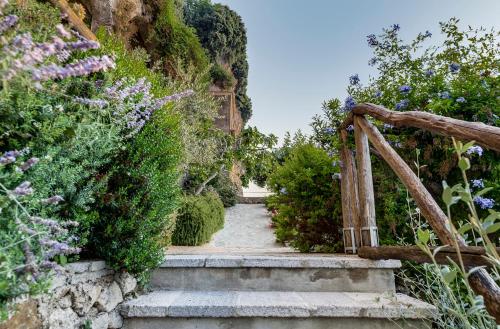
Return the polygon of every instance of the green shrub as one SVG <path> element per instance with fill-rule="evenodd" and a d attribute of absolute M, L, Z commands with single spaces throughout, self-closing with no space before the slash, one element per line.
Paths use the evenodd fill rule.
<path fill-rule="evenodd" d="M 269 187 L 277 194 L 269 198 L 268 205 L 274 212 L 273 220 L 276 226 L 276 235 L 279 242 L 289 242 L 291 246 L 298 249 L 302 252 L 332 252 L 340 250 L 342 245 L 341 230 L 342 226 L 341 216 L 340 189 L 338 181 L 332 178 L 335 172 L 330 158 L 325 151 L 310 144 L 294 146 L 283 164 L 279 166 L 271 175 L 268 182 Z"/>
<path fill-rule="evenodd" d="M 350 77 L 347 91 L 350 95 L 343 104 L 335 99 L 325 103 L 325 115 L 313 118 L 314 142 L 333 154 L 338 154 L 340 140 L 336 129 L 350 111 L 355 103 L 375 103 L 397 111 L 423 111 L 463 120 L 480 122 L 496 126 L 500 126 L 500 107 L 498 70 L 500 61 L 500 51 L 498 47 L 499 33 L 491 29 L 460 28 L 456 18 L 440 24 L 439 44 L 429 44 L 434 38 L 430 32 L 419 33 L 413 40 L 407 41 L 401 38 L 398 25 L 389 26 L 379 35 L 368 35 L 368 44 L 374 55 L 370 63 L 378 72 L 376 76 L 364 81 L 356 73 Z M 463 177 L 457 167 L 457 156 L 453 154 L 451 140 L 420 129 L 396 127 L 374 120 L 379 129 L 398 154 L 420 175 L 424 184 L 437 201 L 442 193 L 442 181 L 446 178 L 452 186 Z M 395 244 L 401 238 L 412 241 L 413 233 L 407 226 L 408 218 L 402 215 L 407 207 L 407 191 L 389 166 L 378 156 L 372 155 L 372 164 L 375 193 L 376 214 L 381 244 Z M 471 179 L 483 178 L 485 187 L 494 188 L 491 198 L 498 200 L 500 196 L 500 158 L 498 153 L 486 150 L 470 170 Z M 467 218 L 467 208 L 461 203 L 451 210 L 454 218 Z M 420 161 L 426 165 L 418 168 L 415 164 L 415 151 L 420 148 Z M 479 209 L 480 214 L 487 214 L 488 209 Z"/>
<path fill-rule="evenodd" d="M 157 43 L 156 51 L 161 59 L 165 61 L 167 72 L 175 76 L 178 64 L 180 64 L 182 69 L 186 70 L 191 67 L 196 68 L 200 73 L 209 65 L 209 61 L 205 51 L 201 45 L 193 28 L 186 26 L 177 11 L 177 3 L 173 0 L 161 0 L 158 17 L 155 23 L 155 40 Z"/>
<path fill-rule="evenodd" d="M 187 24 L 195 29 L 200 42 L 207 51 L 213 63 L 227 63 L 231 68 L 232 74 L 236 80 L 237 84 L 235 89 L 237 106 L 244 122 L 248 121 L 252 114 L 252 104 L 250 99 L 247 94 L 248 77 L 247 42 L 246 29 L 242 19 L 236 12 L 225 5 L 217 4 L 213 4 L 208 0 L 189 0 L 185 2 L 184 11 L 184 18 Z"/>
<path fill-rule="evenodd" d="M 116 160 L 111 164 L 102 168 L 101 174 L 108 182 L 105 190 L 98 194 L 95 209 L 99 216 L 93 228 L 88 249 L 88 254 L 105 259 L 116 269 L 125 268 L 132 273 L 145 278 L 149 269 L 155 268 L 164 258 L 164 247 L 168 245 L 171 238 L 173 223 L 172 218 L 177 206 L 180 195 L 179 179 L 182 150 L 180 135 L 180 116 L 174 112 L 172 103 L 154 111 L 151 118 L 140 132 L 121 147 Z M 116 69 L 108 73 L 111 80 L 146 78 L 151 85 L 151 96 L 162 98 L 172 93 L 163 74 L 148 67 L 149 56 L 141 50 L 127 50 L 122 42 L 114 37 L 99 32 L 99 37 L 103 44 L 101 51 L 115 54 Z"/>
<path fill-rule="evenodd" d="M 176 221 L 176 226 L 173 234 L 172 241 L 174 245 L 185 245 L 192 246 L 201 245 L 210 241 L 213 234 L 223 227 L 224 223 L 224 206 L 218 195 L 213 192 L 208 192 L 202 195 L 187 196 L 183 197 Z"/>
<path fill-rule="evenodd" d="M 238 191 L 237 187 L 231 180 L 227 171 L 224 171 L 215 179 L 211 185 L 215 191 L 219 196 L 225 208 L 234 206 L 237 202 L 237 195 Z"/>
<path fill-rule="evenodd" d="M 236 81 L 234 77 L 231 72 L 230 72 L 222 66 L 218 64 L 214 64 L 211 68 L 210 73 L 213 83 L 217 85 L 223 89 L 229 89 L 233 87 Z"/>

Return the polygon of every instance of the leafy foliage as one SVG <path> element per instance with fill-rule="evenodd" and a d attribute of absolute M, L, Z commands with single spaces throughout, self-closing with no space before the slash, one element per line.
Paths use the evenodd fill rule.
<path fill-rule="evenodd" d="M 371 35 L 367 37 L 369 46 L 373 49 L 374 57 L 369 64 L 377 68 L 379 74 L 365 85 L 357 75 L 351 76 L 348 88 L 349 96 L 343 104 L 338 100 L 330 100 L 324 104 L 324 116 L 313 118 L 314 142 L 336 155 L 340 143 L 336 128 L 355 103 L 366 102 L 380 104 L 388 108 L 403 111 L 416 110 L 425 111 L 469 121 L 479 121 L 492 125 L 500 125 L 500 115 L 498 79 L 500 52 L 497 47 L 499 34 L 494 31 L 468 29 L 462 32 L 458 27 L 458 19 L 452 19 L 440 25 L 444 40 L 439 47 L 425 45 L 432 36 L 430 32 L 421 33 L 413 41 L 406 43 L 398 36 L 399 25 L 388 27 L 380 36 Z M 451 152 L 452 146 L 449 140 L 420 130 L 395 127 L 375 122 L 388 140 L 407 163 L 413 164 L 413 149 L 421 148 L 421 159 L 426 165 L 421 168 L 412 166 L 415 171 L 419 170 L 424 183 L 433 196 L 438 199 L 442 191 L 441 181 L 446 178 L 453 184 L 461 178 L 456 155 Z M 372 158 L 377 220 L 382 243 L 395 244 L 402 235 L 411 240 L 412 235 L 400 214 L 405 212 L 407 192 L 389 167 L 377 157 Z M 483 156 L 471 167 L 472 179 L 483 178 L 486 187 L 498 187 L 500 175 L 500 162 L 497 153 L 485 151 Z M 462 217 L 466 210 L 462 204 L 451 210 L 457 217 Z M 498 192 L 494 192 L 492 199 L 498 199 Z"/>
<path fill-rule="evenodd" d="M 234 206 L 237 202 L 237 191 L 238 193 L 237 187 L 231 180 L 229 176 L 229 172 L 225 171 L 222 172 L 211 182 L 210 187 L 217 193 L 221 200 L 225 208 Z"/>
<path fill-rule="evenodd" d="M 294 146 L 282 165 L 278 166 L 268 179 L 269 186 L 276 195 L 269 197 L 268 205 L 274 212 L 273 220 L 276 226 L 276 233 L 278 241 L 289 242 L 291 246 L 298 249 L 302 252 L 334 252 L 341 249 L 341 206 L 339 181 L 331 179 L 335 172 L 330 158 L 327 153 L 311 144 L 306 143 Z"/>
<path fill-rule="evenodd" d="M 241 113 L 244 122 L 247 122 L 251 115 L 251 99 L 247 96 L 248 74 L 248 64 L 246 52 L 247 39 L 245 26 L 240 16 L 228 7 L 220 4 L 213 4 L 208 0 L 187 0 L 184 9 L 184 18 L 187 24 L 194 27 L 202 45 L 207 50 L 210 57 L 214 63 L 222 63 L 230 66 L 233 74 L 237 82 L 236 89 L 236 94 L 237 106 Z"/>
<path fill-rule="evenodd" d="M 264 186 L 270 174 L 275 168 L 277 164 L 276 156 L 273 149 L 276 145 L 278 140 L 274 134 L 266 135 L 258 131 L 257 127 L 247 127 L 242 132 L 238 142 L 237 157 L 241 162 L 244 168 L 244 173 L 241 178 L 243 185 L 247 186 L 251 179 L 260 186 Z"/>
<path fill-rule="evenodd" d="M 480 218 L 473 200 L 485 196 L 492 189 L 476 187 L 475 192 L 467 177 L 467 172 L 470 168 L 471 159 L 470 154 L 475 147 L 472 142 L 464 145 L 460 142 L 453 141 L 455 152 L 459 159 L 463 182 L 451 187 L 444 181 L 442 199 L 446 206 L 448 217 L 448 224 L 452 230 L 455 243 L 451 245 L 457 249 L 458 262 L 450 261 L 450 265 L 438 265 L 435 258 L 440 249 L 431 250 L 431 246 L 440 244 L 435 235 L 421 219 L 419 211 L 413 211 L 411 202 L 408 207 L 411 226 L 414 232 L 416 244 L 430 257 L 433 263 L 421 265 L 406 264 L 405 269 L 400 275 L 405 289 L 415 296 L 435 305 L 439 311 L 439 315 L 435 320 L 435 327 L 440 328 L 497 328 L 495 321 L 486 311 L 483 298 L 476 295 L 470 285 L 469 276 L 479 268 L 468 269 L 464 266 L 457 240 L 464 237 L 468 245 L 478 245 L 484 247 L 486 252 L 486 258 L 492 263 L 489 270 L 493 277 L 497 277 L 500 266 L 500 258 L 490 238 L 498 232 L 500 225 L 500 213 L 490 210 L 488 215 L 484 218 Z M 451 217 L 450 209 L 459 203 L 466 204 L 469 212 L 468 220 L 456 227 Z"/>
<path fill-rule="evenodd" d="M 176 225 L 172 240 L 175 245 L 183 245 L 194 246 L 203 244 L 209 241 L 214 233 L 223 227 L 224 223 L 224 206 L 216 193 L 209 192 L 201 195 L 185 196 L 182 200 L 181 205 L 176 220 Z"/>
<path fill-rule="evenodd" d="M 209 64 L 208 58 L 193 29 L 185 25 L 181 17 L 178 16 L 176 1 L 172 0 L 163 0 L 159 2 L 159 14 L 155 23 L 155 30 L 154 37 L 157 42 L 155 50 L 157 52 L 156 57 L 161 58 L 165 63 L 167 72 L 174 77 L 177 74 L 176 69 L 178 62 L 184 71 L 191 67 L 202 72 Z M 171 61 L 177 61 L 177 63 Z"/>

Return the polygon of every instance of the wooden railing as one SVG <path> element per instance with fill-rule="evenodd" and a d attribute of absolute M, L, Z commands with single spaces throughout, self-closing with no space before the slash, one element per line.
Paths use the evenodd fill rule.
<path fill-rule="evenodd" d="M 396 112 L 374 104 L 362 104 L 355 107 L 340 127 L 340 134 L 343 144 L 340 154 L 341 158 L 341 186 L 345 252 L 356 253 L 363 247 L 378 247 L 379 243 L 375 212 L 375 202 L 371 166 L 369 141 L 379 154 L 388 164 L 406 187 L 421 212 L 443 244 L 453 246 L 454 242 L 452 233 L 447 224 L 448 218 L 417 176 L 385 139 L 377 128 L 364 117 L 368 115 L 385 123 L 398 127 L 403 126 L 420 128 L 441 135 L 453 137 L 465 141 L 474 141 L 485 148 L 500 152 L 500 128 L 486 125 L 482 123 L 468 122 L 424 112 L 413 111 L 405 112 Z M 476 271 L 469 276 L 469 281 L 475 292 L 483 296 L 487 310 L 500 322 L 500 289 L 485 269 L 481 269 Z M 353 127 L 354 133 L 356 156 L 348 146 L 348 135 Z M 459 238 L 458 244 L 460 248 L 468 248 L 464 240 Z"/>

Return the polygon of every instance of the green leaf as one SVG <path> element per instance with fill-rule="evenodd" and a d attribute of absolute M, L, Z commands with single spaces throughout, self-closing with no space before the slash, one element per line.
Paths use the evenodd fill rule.
<path fill-rule="evenodd" d="M 449 284 L 453 281 L 454 281 L 457 276 L 457 273 L 455 269 L 450 269 L 452 270 L 442 271 L 442 276 L 444 281 L 448 284 Z"/>
<path fill-rule="evenodd" d="M 468 192 L 465 190 L 458 192 L 459 195 L 461 200 L 465 202 L 471 202 L 473 201 L 472 197 L 469 192 Z"/>
<path fill-rule="evenodd" d="M 59 264 L 63 266 L 67 264 L 68 263 L 67 261 L 67 257 L 64 255 L 59 255 Z"/>
<path fill-rule="evenodd" d="M 468 158 L 464 157 L 462 157 L 459 161 L 458 165 L 460 169 L 465 171 L 466 170 L 470 169 L 470 162 Z"/>
<path fill-rule="evenodd" d="M 458 232 L 462 235 L 468 231 L 470 231 L 472 229 L 472 225 L 469 223 L 467 223 L 463 225 L 459 228 L 458 227 Z"/>
<path fill-rule="evenodd" d="M 500 231 L 500 222 L 497 222 L 497 223 L 489 225 L 485 228 L 487 234 L 489 234 L 497 232 L 499 229 Z M 483 226 L 484 228 L 484 223 Z"/>
<path fill-rule="evenodd" d="M 462 155 L 464 153 L 471 147 L 475 144 L 475 141 L 471 141 L 462 146 L 462 152 L 461 150 Z"/>
<path fill-rule="evenodd" d="M 443 186 L 443 189 L 442 198 L 446 205 L 450 206 L 452 204 L 453 198 L 453 191 L 448 185 L 445 181 L 442 182 Z"/>
<path fill-rule="evenodd" d="M 425 245 L 429 242 L 430 238 L 430 231 L 428 230 L 423 230 L 419 228 L 417 232 L 417 236 L 419 241 L 420 242 Z"/>
<path fill-rule="evenodd" d="M 487 187 L 489 188 L 485 188 L 480 191 L 479 191 L 474 195 L 478 196 L 481 196 L 494 189 L 491 187 Z"/>

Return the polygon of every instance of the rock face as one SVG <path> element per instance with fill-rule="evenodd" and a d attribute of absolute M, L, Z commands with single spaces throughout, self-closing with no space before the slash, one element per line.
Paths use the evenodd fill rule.
<path fill-rule="evenodd" d="M 87 324 L 91 325 L 91 329 L 121 329 L 124 321 L 118 311 L 118 307 L 124 299 L 134 294 L 137 288 L 137 280 L 128 273 L 116 273 L 107 267 L 103 261 L 88 261 L 68 264 L 62 273 L 53 279 L 50 292 L 35 299 L 19 304 L 18 311 L 11 319 L 0 325 L 0 329 L 16 329 L 20 328 L 31 329 L 78 329 Z"/>
<path fill-rule="evenodd" d="M 91 19 L 91 30 L 95 32 L 102 27 L 108 31 L 113 32 L 122 38 L 128 45 L 132 37 L 138 34 L 142 34 L 144 27 L 146 22 L 151 21 L 151 15 L 153 11 L 146 3 L 148 1 L 138 0 L 81 0 L 86 9 L 88 15 Z"/>

